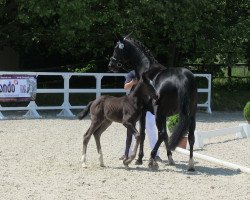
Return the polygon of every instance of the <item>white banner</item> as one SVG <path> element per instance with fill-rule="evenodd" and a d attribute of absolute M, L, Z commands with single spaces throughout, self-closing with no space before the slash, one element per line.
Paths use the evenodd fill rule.
<path fill-rule="evenodd" d="M 0 101 L 4 102 L 13 101 L 30 101 L 35 100 L 37 87 L 37 83 L 36 76 L 34 75 L 0 75 Z"/>

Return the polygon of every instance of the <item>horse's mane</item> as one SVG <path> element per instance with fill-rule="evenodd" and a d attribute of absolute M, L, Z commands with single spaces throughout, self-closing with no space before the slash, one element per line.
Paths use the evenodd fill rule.
<path fill-rule="evenodd" d="M 126 39 L 130 40 L 140 51 L 141 49 L 142 53 L 144 53 L 147 58 L 153 63 L 158 63 L 158 62 L 153 55 L 149 49 L 141 42 L 133 38 L 130 37 Z"/>

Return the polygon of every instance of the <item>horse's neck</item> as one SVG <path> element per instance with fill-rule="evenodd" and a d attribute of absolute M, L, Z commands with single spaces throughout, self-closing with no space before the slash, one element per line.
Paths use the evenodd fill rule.
<path fill-rule="evenodd" d="M 133 66 L 136 70 L 137 68 L 138 73 L 139 71 L 143 71 L 142 72 L 147 70 L 150 66 L 150 62 L 148 58 L 143 54 L 138 53 L 133 55 L 135 55 L 135 58 L 132 64 L 135 66 Z"/>
<path fill-rule="evenodd" d="M 145 55 L 144 52 L 134 45 L 132 45 L 132 51 L 130 51 L 130 55 L 131 61 L 133 63 L 131 63 L 136 70 L 140 75 L 145 71 L 150 68 L 150 67 L 153 62 L 150 58 Z"/>
<path fill-rule="evenodd" d="M 148 76 L 150 80 L 152 80 L 154 76 L 155 77 L 158 72 L 164 69 L 165 69 L 165 67 L 158 63 L 158 62 L 149 52 L 142 47 L 136 43 L 132 41 L 128 40 L 130 45 L 129 46 L 129 56 L 132 66 L 135 70 L 137 75 L 141 76 L 143 73 L 147 71 Z"/>

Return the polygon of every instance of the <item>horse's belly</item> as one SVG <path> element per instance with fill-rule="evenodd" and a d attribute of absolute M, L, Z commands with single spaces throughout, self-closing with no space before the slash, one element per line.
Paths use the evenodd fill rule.
<path fill-rule="evenodd" d="M 122 109 L 114 109 L 112 110 L 110 109 L 105 112 L 105 117 L 111 121 L 118 122 L 118 123 L 122 123 L 123 114 Z"/>
<path fill-rule="evenodd" d="M 167 116 L 170 116 L 174 114 L 178 111 L 178 100 L 174 98 L 173 99 L 169 98 L 165 98 L 167 99 L 162 99 L 162 100 L 158 107 L 158 111 L 159 109 L 162 115 L 163 114 Z"/>

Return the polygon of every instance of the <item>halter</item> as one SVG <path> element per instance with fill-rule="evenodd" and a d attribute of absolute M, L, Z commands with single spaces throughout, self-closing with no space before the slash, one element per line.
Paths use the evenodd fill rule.
<path fill-rule="evenodd" d="M 125 68 L 123 66 L 124 61 L 122 60 L 117 60 L 113 55 L 110 59 L 110 60 L 115 62 L 115 64 L 118 69 L 122 69 L 126 71 L 127 72 L 129 71 Z M 118 43 L 118 48 L 120 49 L 124 49 L 124 44 L 119 42 Z"/>
<path fill-rule="evenodd" d="M 116 65 L 118 68 L 122 68 L 123 64 L 114 57 L 113 56 L 109 59 L 112 61 L 115 61 Z"/>
<path fill-rule="evenodd" d="M 116 63 L 116 67 L 124 70 L 127 72 L 128 72 L 128 70 L 122 66 L 124 65 L 119 61 L 118 62 L 116 58 L 112 56 L 110 59 L 111 60 L 115 61 Z"/>

